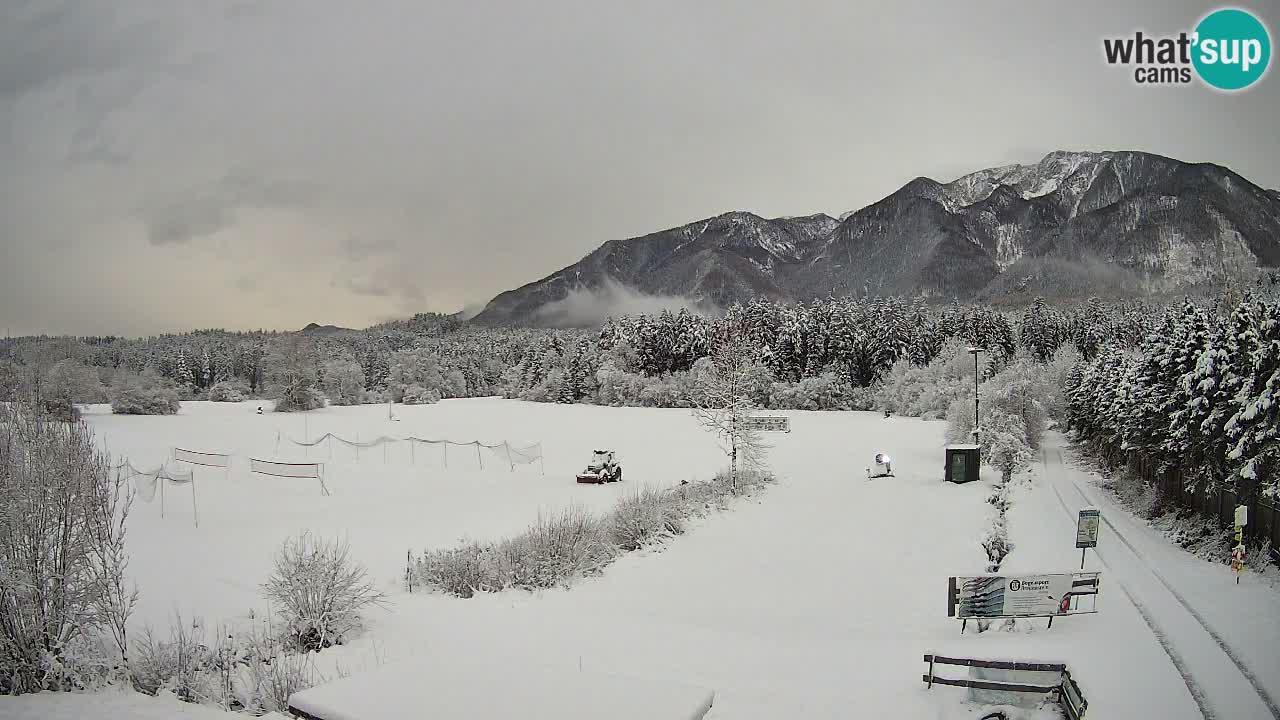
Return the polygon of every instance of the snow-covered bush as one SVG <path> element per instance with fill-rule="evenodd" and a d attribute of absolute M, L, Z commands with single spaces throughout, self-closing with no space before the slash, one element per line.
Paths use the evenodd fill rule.
<path fill-rule="evenodd" d="M 250 389 L 244 382 L 237 380 L 227 380 L 215 384 L 208 390 L 208 400 L 214 402 L 242 402 L 250 397 Z"/>
<path fill-rule="evenodd" d="M 363 401 L 365 378 L 360 364 L 353 361 L 335 360 L 327 363 L 323 366 L 323 381 L 324 391 L 333 405 L 358 405 Z"/>
<path fill-rule="evenodd" d="M 127 622 L 136 601 L 136 591 L 126 586 L 124 531 L 132 500 L 125 478 L 112 470 L 110 458 L 98 449 L 88 428 L 79 422 L 66 425 L 37 418 L 24 404 L 0 405 L 0 609 L 0 694 L 82 688 L 102 664 L 80 653 L 94 645 L 114 642 L 116 666 L 127 656 Z"/>
<path fill-rule="evenodd" d="M 943 417 L 953 402 L 967 391 L 971 396 L 974 372 L 971 355 L 967 351 L 967 343 L 953 338 L 943 345 L 942 349 L 930 363 L 923 367 L 915 365 L 905 358 L 896 362 L 878 387 L 876 408 L 897 414 L 932 419 Z"/>
<path fill-rule="evenodd" d="M 320 539 L 305 533 L 285 541 L 277 553 L 273 573 L 262 587 L 268 598 L 279 608 L 286 623 L 285 636 L 291 646 L 301 650 L 316 650 L 340 643 L 359 625 L 359 612 L 367 606 L 384 603 L 385 596 L 376 590 L 363 566 L 350 558 L 349 547 L 345 541 Z"/>
<path fill-rule="evenodd" d="M 855 410 L 853 399 L 853 389 L 846 380 L 835 373 L 829 371 L 815 377 L 806 377 L 795 383 L 773 383 L 769 399 L 769 407 L 776 409 L 816 410 Z"/>
<path fill-rule="evenodd" d="M 570 507 L 551 517 L 540 516 L 535 524 L 522 535 L 498 542 L 492 555 L 494 577 L 493 586 L 500 588 L 510 587 L 531 590 L 564 586 L 573 579 L 597 573 L 614 558 L 615 550 L 609 542 L 606 524 L 580 507 Z"/>
<path fill-rule="evenodd" d="M 148 373 L 140 375 L 124 374 L 117 376 L 111 399 L 112 412 L 116 414 L 155 415 L 175 414 L 181 408 L 177 392 L 158 376 Z"/>
<path fill-rule="evenodd" d="M 306 411 L 324 406 L 324 396 L 316 386 L 317 350 L 314 341 L 304 335 L 286 335 L 276 342 L 275 346 L 263 361 L 268 397 L 275 400 L 275 412 Z"/>
<path fill-rule="evenodd" d="M 1032 458 L 1032 450 L 1026 439 L 1026 429 L 1022 419 L 997 407 L 985 414 L 979 434 L 983 463 L 1001 470 L 1003 483 L 1008 483 L 1014 473 L 1026 466 Z"/>
<path fill-rule="evenodd" d="M 222 628 L 217 629 L 212 640 L 206 640 L 204 625 L 197 619 L 186 621 L 176 614 L 168 638 L 159 638 L 149 627 L 133 645 L 130 667 L 132 685 L 138 691 L 152 696 L 165 691 L 186 702 L 213 705 L 257 716 L 272 712 L 286 712 L 288 696 L 326 681 L 315 667 L 310 654 L 289 651 L 281 645 L 269 624 L 261 634 L 256 621 L 248 630 L 231 633 Z"/>
<path fill-rule="evenodd" d="M 1021 360 L 1011 364 L 982 385 L 982 405 L 989 411 L 999 411 L 1016 417 L 1021 421 L 1026 445 L 1032 450 L 1038 450 L 1043 433 L 1048 426 L 1048 416 L 1045 407 L 1052 393 L 1043 381 L 1041 375 L 1041 366 L 1027 360 Z"/>
<path fill-rule="evenodd" d="M 400 401 L 404 404 L 409 405 L 430 404 L 438 402 L 441 398 L 439 391 L 433 388 L 428 389 L 416 384 L 412 384 L 404 388 L 401 393 Z"/>
<path fill-rule="evenodd" d="M 402 402 L 404 394 L 412 387 L 416 386 L 425 392 L 425 396 L 435 395 L 436 399 L 445 398 L 465 397 L 467 393 L 466 379 L 458 369 L 447 369 L 442 367 L 439 356 L 433 352 L 425 350 L 404 350 L 393 354 L 390 359 L 387 386 L 393 401 Z"/>
<path fill-rule="evenodd" d="M 670 489 L 647 488 L 625 495 L 618 500 L 610 517 L 610 532 L 613 543 L 623 551 L 633 551 L 659 539 L 683 533 L 686 510 L 678 497 L 671 497 L 677 491 Z"/>
<path fill-rule="evenodd" d="M 610 360 L 606 360 L 601 366 L 596 375 L 598 390 L 598 402 L 602 405 L 615 406 L 628 406 L 637 405 L 646 384 L 644 377 L 621 369 Z"/>
<path fill-rule="evenodd" d="M 734 498 L 754 493 L 773 480 L 772 476 L 758 469 L 739 472 L 736 491 L 728 470 L 708 481 L 686 483 L 667 490 L 645 490 L 621 498 L 609 516 L 595 519 L 580 508 L 571 508 L 556 517 L 540 518 L 536 525 L 519 536 L 494 543 L 470 542 L 456 548 L 429 551 L 411 561 L 409 574 L 412 584 L 466 598 L 478 592 L 496 592 L 510 588 L 533 590 L 567 585 L 577 578 L 599 572 L 618 555 L 683 532 L 686 520 L 728 505 Z"/>
<path fill-rule="evenodd" d="M 185 622 L 180 613 L 175 613 L 169 639 L 158 638 L 151 628 L 145 629 L 138 641 L 133 644 L 130 669 L 132 683 L 135 689 L 145 694 L 155 695 L 163 689 L 185 702 L 200 702 L 212 699 L 208 679 L 202 671 L 217 661 L 205 642 L 203 628 L 198 621 Z"/>
<path fill-rule="evenodd" d="M 1067 344 L 1059 348 L 1037 376 L 1042 387 L 1040 399 L 1050 420 L 1062 429 L 1067 426 L 1067 412 L 1068 400 L 1065 390 L 1068 378 L 1077 365 L 1082 362 L 1082 356 L 1075 346 Z"/>
<path fill-rule="evenodd" d="M 74 421 L 80 416 L 74 404 L 102 402 L 106 395 L 96 370 L 73 359 L 64 359 L 53 363 L 43 374 L 38 367 L 34 369 L 33 390 L 39 407 L 49 418 L 66 422 Z"/>

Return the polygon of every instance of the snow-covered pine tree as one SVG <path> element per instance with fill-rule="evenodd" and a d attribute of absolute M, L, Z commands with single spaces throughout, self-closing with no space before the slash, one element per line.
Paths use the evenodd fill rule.
<path fill-rule="evenodd" d="M 1234 444 L 1227 457 L 1240 465 L 1232 477 L 1238 499 L 1247 499 L 1259 493 L 1267 497 L 1275 497 L 1278 493 L 1276 473 L 1280 451 L 1280 306 L 1264 305 L 1259 308 L 1258 345 L 1251 355 L 1252 360 L 1249 381 L 1242 383 L 1235 402 L 1239 408 L 1226 424 L 1226 431 Z"/>

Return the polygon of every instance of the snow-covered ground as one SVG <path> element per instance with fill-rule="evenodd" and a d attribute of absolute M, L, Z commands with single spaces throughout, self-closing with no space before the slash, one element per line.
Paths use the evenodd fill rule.
<path fill-rule="evenodd" d="M 428 658 L 498 656 L 571 672 L 580 667 L 715 689 L 715 720 L 791 717 L 978 718 L 961 688 L 923 687 L 924 652 L 1067 663 L 1090 701 L 1089 718 L 1200 718 L 1202 704 L 1217 718 L 1271 718 L 1265 704 L 1208 631 L 1201 637 L 1163 596 L 1147 565 L 1160 568 L 1217 635 L 1263 688 L 1277 683 L 1274 627 L 1280 614 L 1275 594 L 1245 585 L 1237 588 L 1228 573 L 1174 550 L 1108 505 L 1082 474 L 1058 462 L 1053 436 L 1042 463 L 1015 495 L 1009 521 L 1014 550 L 1005 560 L 1006 572 L 1068 572 L 1078 567 L 1073 514 L 1085 501 L 1069 492 L 1078 485 L 1146 560 L 1127 562 L 1109 524 L 1088 567 L 1104 574 L 1098 614 L 1019 623 L 1015 632 L 960 633 L 960 622 L 946 618 L 947 576 L 981 573 L 987 561 L 978 540 L 992 517 L 987 481 L 960 486 L 943 483 L 943 423 L 859 413 L 791 412 L 793 433 L 769 436 L 778 484 L 729 512 L 711 516 L 666 546 L 625 556 L 598 578 L 544 593 L 508 592 L 465 600 L 400 589 L 405 550 L 454 544 L 460 537 L 493 538 L 518 532 L 541 512 L 579 502 L 600 512 L 635 485 L 707 477 L 725 462 L 714 442 L 685 411 L 548 405 L 484 399 L 396 409 L 401 422 L 387 422 L 386 407 L 331 408 L 302 415 L 253 414 L 253 405 L 186 403 L 178 417 L 117 417 L 98 411 L 86 415 L 107 446 L 142 468 L 159 464 L 173 445 L 235 454 L 233 471 L 197 469 L 200 527 L 193 527 L 187 490 L 170 488 L 163 520 L 156 504 L 138 504 L 130 527 L 131 569 L 143 593 L 138 621 L 164 627 L 174 609 L 213 622 L 242 620 L 250 607 L 263 608 L 257 591 L 280 539 L 301 530 L 345 536 L 393 601 L 387 610 L 371 610 L 361 637 L 320 654 L 321 671 L 352 673 Z M 546 474 L 533 467 L 464 466 L 451 449 L 448 469 L 364 449 L 359 463 L 338 448 L 325 476 L 333 495 L 322 497 L 313 481 L 250 476 L 243 458 L 272 456 L 277 430 L 298 438 L 308 434 L 405 435 L 544 443 Z M 597 445 L 618 450 L 626 482 L 604 487 L 576 485 L 571 477 Z M 867 480 L 864 469 L 877 451 L 892 455 L 897 477 Z M 300 459 L 303 451 L 281 444 L 281 455 Z M 475 678 L 500 692 L 501 677 Z M 307 451 L 327 461 L 326 448 Z"/>

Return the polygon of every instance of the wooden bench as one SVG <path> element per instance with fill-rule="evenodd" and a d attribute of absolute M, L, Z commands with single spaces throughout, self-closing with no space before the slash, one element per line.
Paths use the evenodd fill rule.
<path fill-rule="evenodd" d="M 1065 664 L 1018 662 L 965 658 L 953 658 L 925 653 L 924 660 L 928 665 L 928 672 L 924 674 L 923 679 L 929 689 L 935 684 L 995 691 L 1048 695 L 1053 693 L 1069 720 L 1083 720 L 1088 704 L 1076 681 L 1072 678 Z M 1059 673 L 1060 681 L 1054 684 L 1038 684 L 968 678 L 956 679 L 937 676 L 936 665 L 947 665 L 1018 672 Z"/>

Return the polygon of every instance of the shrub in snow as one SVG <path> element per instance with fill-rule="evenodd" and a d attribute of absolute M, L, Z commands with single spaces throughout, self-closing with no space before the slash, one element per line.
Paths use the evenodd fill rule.
<path fill-rule="evenodd" d="M 344 541 L 319 539 L 304 533 L 286 541 L 277 552 L 273 574 L 263 585 L 264 592 L 280 609 L 286 624 L 285 635 L 290 645 L 302 650 L 316 650 L 340 643 L 359 625 L 359 612 L 367 606 L 382 603 L 386 597 L 376 590 L 363 567 L 349 557 L 349 545 Z"/>
<path fill-rule="evenodd" d="M 334 360 L 323 365 L 324 391 L 333 405 L 357 405 L 363 401 L 365 380 L 363 371 L 360 365 L 354 361 Z"/>
<path fill-rule="evenodd" d="M 492 585 L 499 588 L 513 587 L 529 590 L 558 587 L 577 577 L 596 573 L 613 558 L 616 550 L 610 545 L 604 523 L 580 507 L 570 507 L 551 517 L 540 516 L 535 524 L 521 536 L 498 542 L 492 555 L 494 578 Z"/>
<path fill-rule="evenodd" d="M 972 356 L 966 351 L 967 343 L 955 338 L 945 344 L 937 355 L 927 366 L 919 367 L 906 358 L 895 363 L 877 389 L 877 409 L 887 410 L 896 414 L 921 417 L 931 419 L 942 417 L 955 399 L 968 392 L 971 398 L 973 378 Z"/>
<path fill-rule="evenodd" d="M 317 353 L 314 341 L 304 335 L 287 335 L 278 341 L 272 351 L 263 360 L 267 385 L 268 396 L 275 401 L 275 412 L 303 411 L 323 407 L 325 398 L 316 386 Z"/>
<path fill-rule="evenodd" d="M 250 389 L 244 382 L 236 380 L 227 380 L 215 384 L 208 390 L 208 400 L 214 402 L 242 402 L 250 397 Z"/>
<path fill-rule="evenodd" d="M 478 592 L 495 592 L 510 588 L 537 589 L 568 585 L 576 578 L 601 572 L 617 555 L 683 532 L 687 520 L 725 506 L 735 497 L 754 492 L 773 480 L 771 476 L 759 471 L 740 472 L 736 491 L 728 471 L 708 481 L 689 483 L 665 490 L 648 489 L 621 498 L 610 515 L 596 519 L 578 507 L 549 518 L 540 517 L 538 523 L 520 536 L 494 543 L 468 543 L 458 548 L 430 551 L 411 561 L 409 573 L 412 584 L 467 598 Z"/>
<path fill-rule="evenodd" d="M 175 414 L 181 407 L 177 392 L 158 376 L 151 374 L 133 375 L 129 373 L 118 376 L 113 390 L 111 402 L 112 412 L 116 414 L 155 415 Z"/>
<path fill-rule="evenodd" d="M 80 652 L 103 642 L 115 644 L 115 665 L 127 657 L 127 622 L 136 601 L 136 592 L 125 585 L 125 527 L 132 500 L 125 478 L 112 470 L 109 457 L 98 450 L 89 430 L 81 423 L 55 424 L 36 417 L 24 405 L 0 405 L 0 608 L 0 694 L 83 687 L 87 673 L 97 672 Z"/>
<path fill-rule="evenodd" d="M 428 389 L 414 383 L 403 389 L 400 400 L 407 405 L 430 404 L 437 402 L 442 398 L 436 389 Z"/>
<path fill-rule="evenodd" d="M 367 404 L 383 404 L 392 402 L 391 393 L 383 388 L 379 390 L 367 390 L 364 394 L 363 402 Z"/>
<path fill-rule="evenodd" d="M 210 699 L 211 692 L 208 680 L 203 671 L 216 662 L 205 642 L 203 629 L 198 621 L 185 622 L 180 614 L 175 614 L 169 640 L 159 639 L 150 628 L 145 629 L 138 641 L 134 644 L 130 667 L 132 684 L 137 691 L 153 696 L 162 691 L 168 691 L 183 702 L 199 702 Z"/>
<path fill-rule="evenodd" d="M 772 383 L 769 399 L 769 407 L 777 409 L 820 410 L 850 410 L 855 409 L 852 396 L 853 390 L 849 383 L 834 372 L 829 371 L 815 377 L 806 377 L 795 383 Z"/>
<path fill-rule="evenodd" d="M 467 385 L 465 377 L 459 370 L 443 368 L 438 354 L 425 350 L 404 350 L 392 354 L 389 364 L 389 373 L 387 379 L 387 388 L 393 400 L 399 402 L 412 386 L 421 387 L 420 397 L 427 397 L 433 395 L 438 399 L 443 398 L 464 397 L 467 393 Z"/>
<path fill-rule="evenodd" d="M 979 433 L 983 463 L 999 469 L 1002 474 L 1002 482 L 1008 483 L 1014 473 L 1026 466 L 1033 457 L 1031 449 L 1026 440 L 1026 431 L 1021 418 L 996 408 L 986 414 Z"/>
<path fill-rule="evenodd" d="M 686 510 L 676 498 L 672 498 L 673 490 L 660 490 L 652 488 L 645 488 L 619 498 L 610 517 L 610 530 L 612 542 L 623 551 L 634 551 L 656 540 L 683 533 Z"/>
<path fill-rule="evenodd" d="M 1032 450 L 1038 449 L 1049 419 L 1045 407 L 1051 400 L 1052 393 L 1043 382 L 1043 368 L 1028 360 L 1018 360 L 982 384 L 982 402 L 989 411 L 999 411 L 1018 418 L 1022 424 L 1025 444 Z"/>
<path fill-rule="evenodd" d="M 286 712 L 289 695 L 324 682 L 308 653 L 292 653 L 281 647 L 271 627 L 267 624 L 265 634 L 260 633 L 256 621 L 249 631 L 230 634 L 219 628 L 212 640 L 207 640 L 200 620 L 186 621 L 176 614 L 168 639 L 159 638 L 148 628 L 134 644 L 130 669 L 133 688 L 148 695 L 167 693 L 186 702 L 214 705 L 256 716 L 271 712 Z"/>
<path fill-rule="evenodd" d="M 80 412 L 74 407 L 76 403 L 102 402 L 106 396 L 96 370 L 73 359 L 64 359 L 54 363 L 46 369 L 37 365 L 32 369 L 31 387 L 38 407 L 49 418 L 65 422 L 77 420 Z"/>

